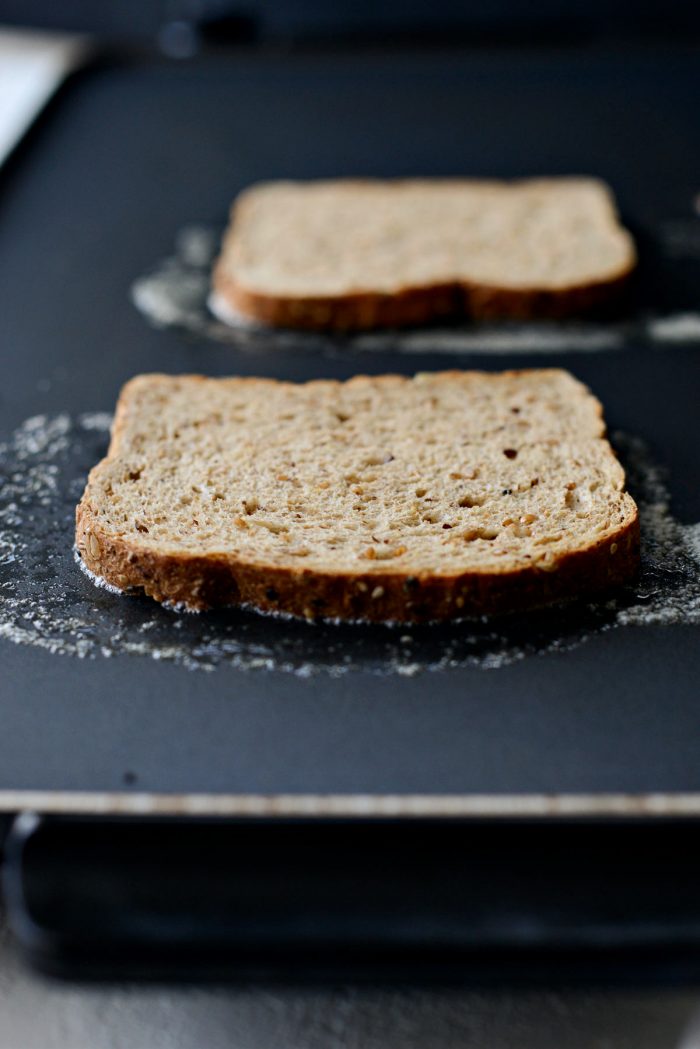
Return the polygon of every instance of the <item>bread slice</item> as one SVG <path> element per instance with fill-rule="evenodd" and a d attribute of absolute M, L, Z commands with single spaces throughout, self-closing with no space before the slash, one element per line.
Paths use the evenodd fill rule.
<path fill-rule="evenodd" d="M 637 263 L 633 239 L 619 224 L 613 198 L 605 183 L 589 178 L 554 178 L 512 182 L 448 180 L 273 182 L 254 186 L 238 196 L 213 276 L 213 297 L 222 307 L 271 325 L 294 328 L 350 330 L 410 325 L 458 315 L 479 319 L 561 317 L 584 313 L 602 305 L 619 293 Z"/>
<path fill-rule="evenodd" d="M 138 588 L 156 599 L 199 609 L 240 604 L 299 616 L 388 621 L 421 621 L 516 610 L 602 590 L 630 578 L 638 562 L 637 506 L 624 490 L 625 474 L 605 438 L 600 404 L 570 373 L 554 369 L 490 373 L 453 371 L 406 378 L 394 375 L 295 384 L 266 379 L 144 375 L 131 380 L 121 392 L 108 456 L 93 469 L 77 513 L 76 545 L 87 569 L 120 589 Z"/>

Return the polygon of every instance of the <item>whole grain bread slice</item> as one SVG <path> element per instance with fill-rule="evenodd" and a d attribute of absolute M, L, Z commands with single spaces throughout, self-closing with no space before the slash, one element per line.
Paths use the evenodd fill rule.
<path fill-rule="evenodd" d="M 600 403 L 566 371 L 554 369 L 490 373 L 453 371 L 406 378 L 394 375 L 295 384 L 265 379 L 145 375 L 132 379 L 120 394 L 108 456 L 92 470 L 77 512 L 76 544 L 86 568 L 114 586 L 196 609 L 239 604 L 300 616 L 387 621 L 420 621 L 513 611 L 595 592 L 625 581 L 634 573 L 638 559 L 638 518 L 635 503 L 624 489 L 624 472 L 605 438 Z"/>
<path fill-rule="evenodd" d="M 633 240 L 619 222 L 612 194 L 605 184 L 593 178 L 552 178 L 508 182 L 459 179 L 341 180 L 266 183 L 253 186 L 237 198 L 213 277 L 213 304 L 224 317 L 232 311 L 270 325 L 294 328 L 348 330 L 411 325 L 459 315 L 477 319 L 561 317 L 583 314 L 610 301 L 622 290 L 637 262 Z"/>

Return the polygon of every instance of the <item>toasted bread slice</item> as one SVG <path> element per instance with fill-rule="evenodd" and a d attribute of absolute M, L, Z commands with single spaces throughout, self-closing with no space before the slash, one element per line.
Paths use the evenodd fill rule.
<path fill-rule="evenodd" d="M 388 181 L 333 180 L 303 183 L 275 182 L 254 186 L 238 197 L 213 275 L 214 299 L 226 310 L 278 327 L 346 330 L 411 325 L 459 315 L 477 319 L 563 317 L 585 313 L 606 303 L 620 292 L 637 263 L 633 239 L 619 224 L 612 194 L 604 183 L 590 178 L 555 178 L 512 182 L 428 179 Z"/>
<path fill-rule="evenodd" d="M 146 375 L 131 380 L 121 392 L 108 456 L 92 470 L 77 512 L 76 546 L 87 569 L 122 590 L 137 588 L 156 599 L 197 609 L 238 604 L 299 616 L 386 621 L 421 621 L 512 611 L 599 591 L 630 578 L 638 563 L 638 518 L 635 503 L 624 490 L 624 472 L 605 438 L 600 403 L 572 375 L 559 369 L 496 373 L 450 372 L 401 377 L 392 375 L 294 384 L 265 379 Z"/>

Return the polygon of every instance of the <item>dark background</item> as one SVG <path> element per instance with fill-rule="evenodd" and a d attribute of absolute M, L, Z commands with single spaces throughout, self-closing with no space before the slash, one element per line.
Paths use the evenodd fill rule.
<path fill-rule="evenodd" d="M 208 27 L 220 40 L 254 36 L 267 39 L 328 41 L 367 39 L 386 45 L 406 36 L 417 38 L 432 35 L 476 41 L 483 37 L 501 37 L 515 44 L 546 39 L 618 37 L 671 37 L 699 31 L 700 19 L 698 4 L 684 0 L 641 2 L 629 0 L 500 0 L 494 2 L 409 0 L 246 0 L 238 3 L 227 0 L 119 0 L 105 3 L 92 0 L 1 0 L 0 22 L 92 32 L 108 38 L 133 41 L 153 39 L 161 27 L 175 21 Z"/>

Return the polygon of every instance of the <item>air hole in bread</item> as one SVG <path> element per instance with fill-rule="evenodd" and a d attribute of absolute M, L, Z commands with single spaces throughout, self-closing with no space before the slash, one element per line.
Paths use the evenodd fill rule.
<path fill-rule="evenodd" d="M 492 541 L 498 538 L 499 532 L 496 530 L 484 528 L 477 528 L 464 533 L 464 537 L 465 541 L 470 542 L 478 540 Z"/>
<path fill-rule="evenodd" d="M 481 506 L 483 506 L 486 501 L 485 497 L 471 494 L 466 494 L 460 498 L 458 502 L 459 507 L 466 508 L 471 508 Z"/>

